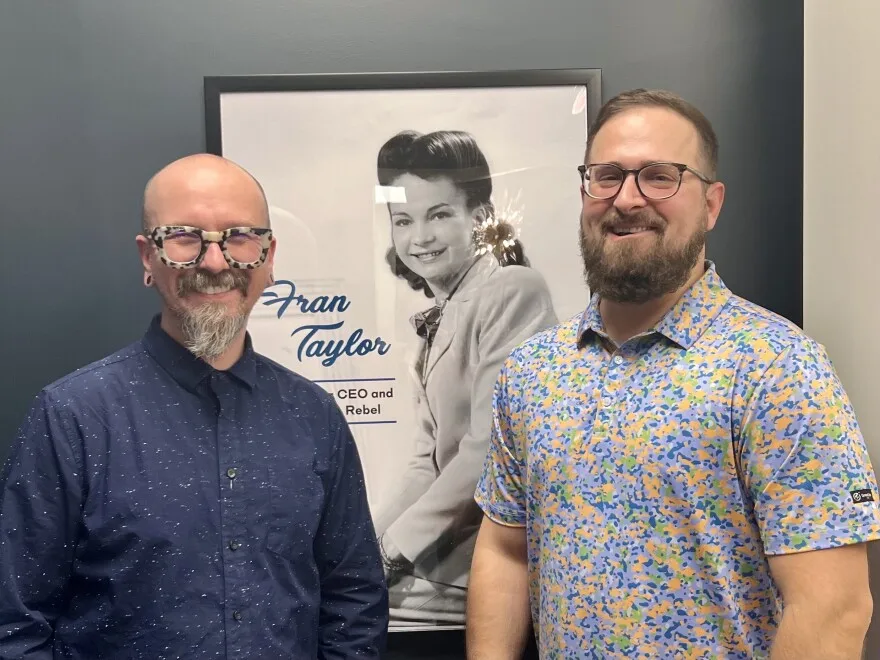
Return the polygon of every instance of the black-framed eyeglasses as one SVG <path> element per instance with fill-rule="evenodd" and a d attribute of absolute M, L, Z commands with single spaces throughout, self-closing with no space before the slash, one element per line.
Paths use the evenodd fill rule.
<path fill-rule="evenodd" d="M 583 191 L 591 198 L 604 200 L 615 197 L 619 192 L 627 176 L 633 173 L 639 193 L 647 199 L 656 200 L 668 199 L 677 193 L 680 188 L 684 172 L 689 171 L 705 183 L 712 184 L 712 180 L 697 170 L 685 164 L 670 162 L 653 162 L 636 169 L 625 169 L 610 163 L 602 163 L 578 166 Z"/>
<path fill-rule="evenodd" d="M 197 267 L 203 259 L 211 243 L 218 243 L 225 260 L 231 268 L 253 269 L 265 262 L 271 246 L 272 230 L 268 228 L 248 227 L 235 227 L 220 231 L 207 231 L 195 226 L 157 226 L 146 235 L 157 247 L 161 261 L 171 268 L 181 269 Z"/>

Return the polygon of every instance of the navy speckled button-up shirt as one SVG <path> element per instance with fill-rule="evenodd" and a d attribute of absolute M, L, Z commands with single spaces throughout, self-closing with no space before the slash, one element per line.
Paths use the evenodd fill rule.
<path fill-rule="evenodd" d="M 160 329 L 157 316 L 143 339 L 107 358 L 67 376 L 42 391 L 23 426 L 2 475 L 0 495 L 0 658 L 145 658 L 339 659 L 380 657 L 388 622 L 387 595 L 356 446 L 344 419 L 329 393 L 253 351 L 248 338 L 245 354 L 228 372 L 218 371 L 192 355 Z"/>

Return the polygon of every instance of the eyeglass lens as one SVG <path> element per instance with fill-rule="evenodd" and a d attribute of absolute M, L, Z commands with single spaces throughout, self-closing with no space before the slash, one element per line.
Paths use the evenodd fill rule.
<path fill-rule="evenodd" d="M 200 254 L 202 247 L 202 238 L 197 233 L 187 232 L 178 232 L 164 238 L 163 245 L 167 258 L 173 261 L 183 263 L 195 260 Z M 242 263 L 250 263 L 258 261 L 262 253 L 262 244 L 259 236 L 252 233 L 240 233 L 229 236 L 225 241 L 225 249 L 231 258 Z"/>
<path fill-rule="evenodd" d="M 650 198 L 659 199 L 671 196 L 677 189 L 680 182 L 681 174 L 678 168 L 669 164 L 654 164 L 643 168 L 638 174 L 638 185 L 643 195 Z M 623 170 L 613 165 L 597 165 L 587 168 L 585 184 L 590 195 L 597 198 L 609 198 L 617 194 L 624 180 L 625 174 Z"/>

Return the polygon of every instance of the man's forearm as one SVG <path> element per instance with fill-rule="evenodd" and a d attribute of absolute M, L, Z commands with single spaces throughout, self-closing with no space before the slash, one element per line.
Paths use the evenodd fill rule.
<path fill-rule="evenodd" d="M 480 546 L 478 539 L 469 579 L 467 613 L 467 660 L 519 660 L 526 646 L 531 626 L 529 602 L 527 562 Z"/>
<path fill-rule="evenodd" d="M 855 602 L 830 610 L 825 603 L 786 607 L 768 660 L 861 660 L 864 642 L 871 617 L 871 605 Z"/>

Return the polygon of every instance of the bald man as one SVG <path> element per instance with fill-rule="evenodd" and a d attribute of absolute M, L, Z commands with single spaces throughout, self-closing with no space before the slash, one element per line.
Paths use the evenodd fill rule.
<path fill-rule="evenodd" d="M 255 352 L 246 329 L 249 314 L 270 280 L 275 246 L 262 187 L 247 171 L 223 158 L 198 153 L 168 165 L 151 179 L 144 192 L 143 233 L 136 237 L 146 286 L 157 289 L 162 308 L 139 341 L 44 388 L 33 403 L 0 479 L 0 658 L 281 658 L 308 659 L 379 658 L 388 624 L 387 594 L 356 445 L 339 409 L 325 390 Z"/>

